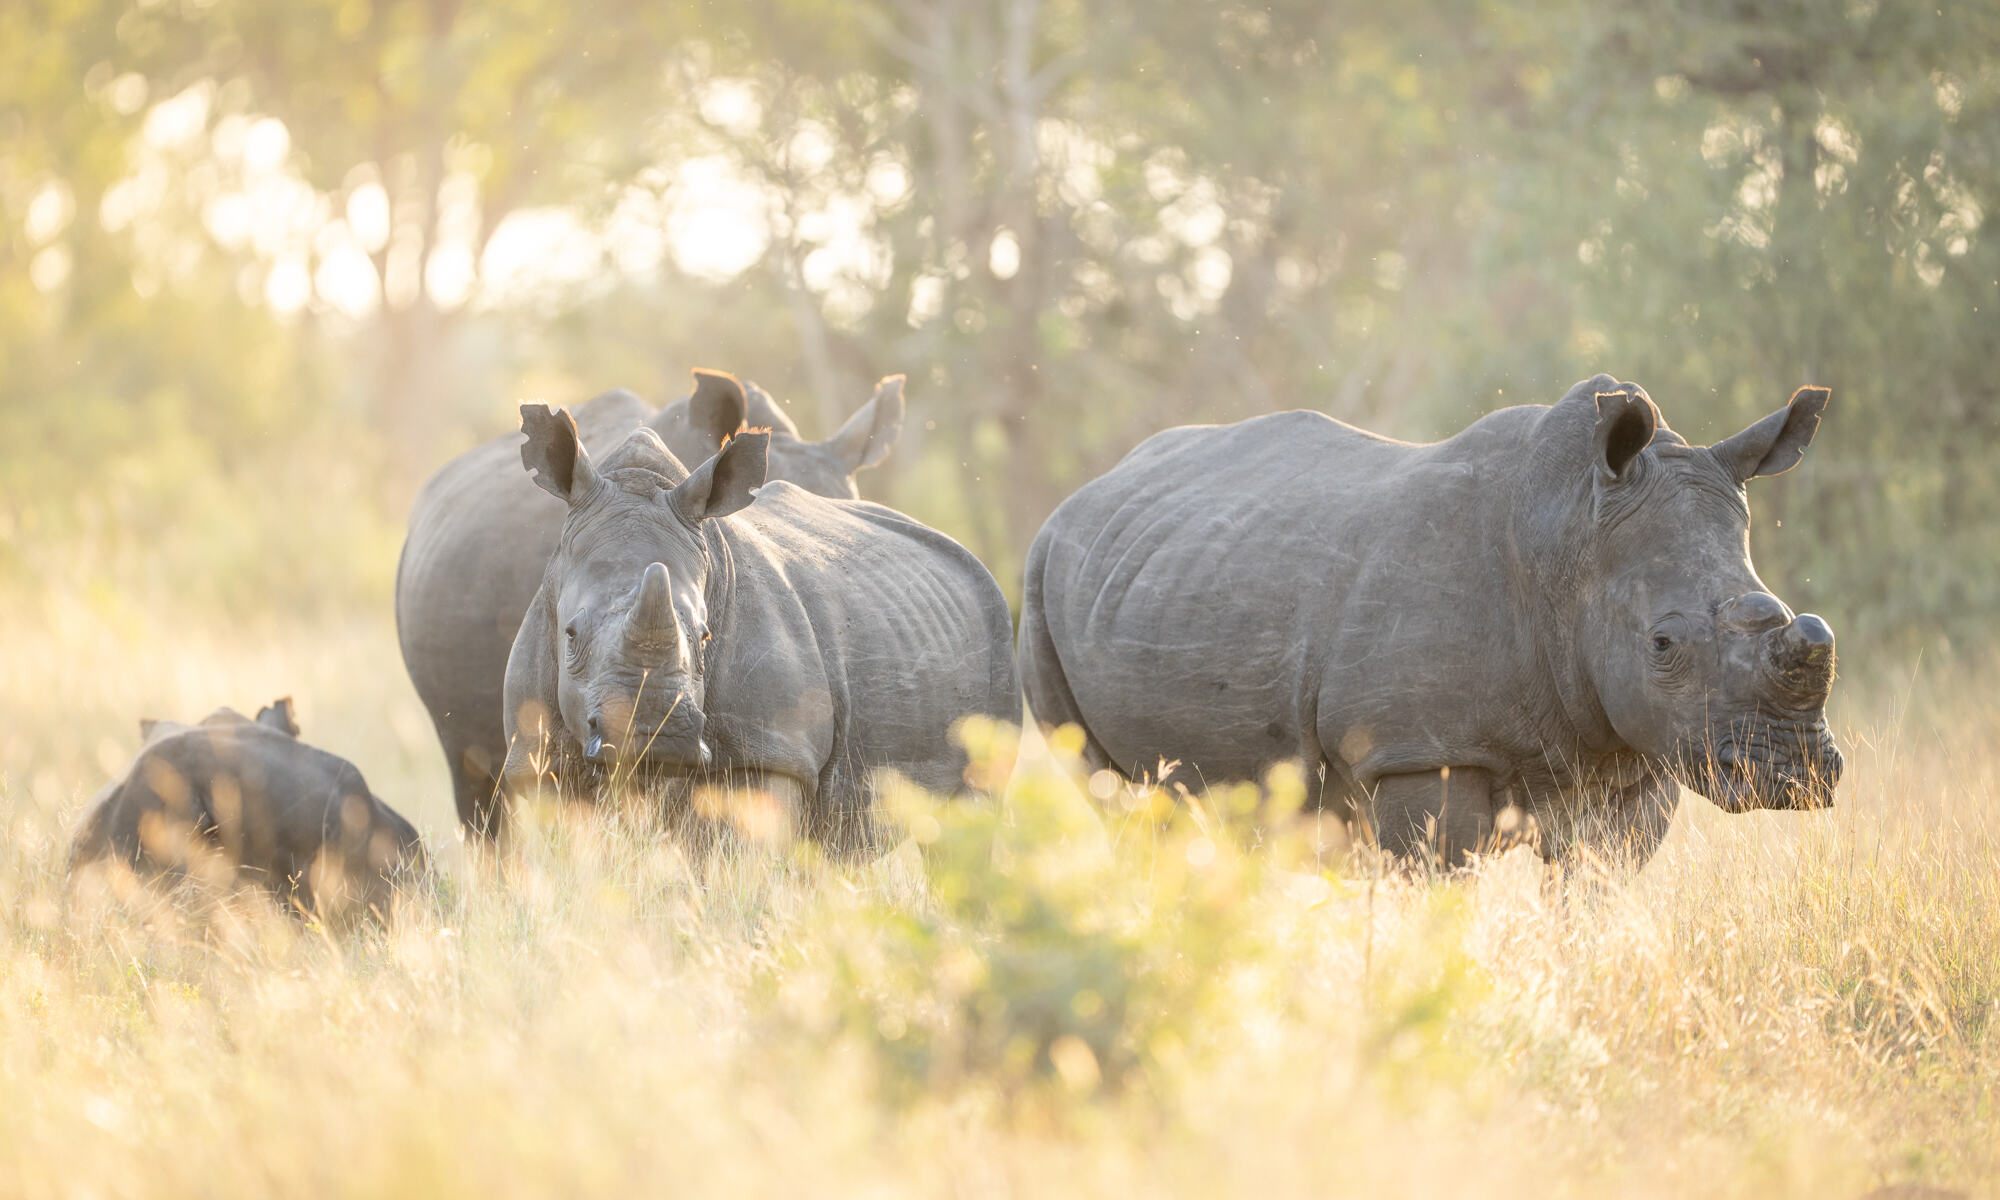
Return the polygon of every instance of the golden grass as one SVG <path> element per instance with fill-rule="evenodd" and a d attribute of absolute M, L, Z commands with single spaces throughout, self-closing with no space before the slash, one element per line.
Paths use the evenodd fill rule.
<path fill-rule="evenodd" d="M 1995 871 L 2000 719 L 1968 675 L 1845 695 L 1850 774 L 1831 813 L 1728 818 L 1691 797 L 1659 859 L 1629 883 L 1552 885 L 1519 853 L 1450 885 L 1303 873 L 1284 847 L 1245 849 L 1225 796 L 1162 827 L 1090 808 L 1057 752 L 1026 754 L 1004 810 L 914 807 L 905 817 L 925 840 L 861 868 L 737 847 L 692 859 L 626 813 L 538 810 L 505 860 L 481 865 L 456 852 L 442 767 L 383 620 L 237 631 L 177 625 L 117 605 L 12 608 L 0 735 L 0 1194 L 8 1196 L 657 1194 L 1855 1196 L 1892 1181 L 2000 1189 L 2000 874 Z M 379 794 L 418 823 L 445 871 L 389 928 L 330 934 L 246 902 L 142 912 L 70 906 L 60 879 L 64 839 L 91 791 L 135 749 L 140 714 L 193 718 L 222 703 L 249 709 L 283 692 L 297 695 L 306 738 L 356 760 Z"/>

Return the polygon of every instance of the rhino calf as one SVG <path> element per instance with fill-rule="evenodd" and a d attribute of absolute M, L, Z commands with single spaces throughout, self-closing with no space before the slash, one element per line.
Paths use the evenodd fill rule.
<path fill-rule="evenodd" d="M 599 463 L 587 452 L 568 413 L 524 405 L 522 463 L 568 508 L 559 539 L 513 645 L 504 682 L 509 751 L 503 777 L 513 792 L 534 787 L 550 750 L 609 769 L 627 766 L 686 778 L 721 777 L 760 784 L 787 807 L 791 829 L 843 852 L 866 852 L 877 840 L 871 817 L 877 772 L 888 769 L 934 792 L 962 791 L 966 757 L 952 730 L 968 714 L 1018 722 L 1020 701 L 1007 602 L 985 566 L 950 538 L 880 504 L 824 498 L 788 482 L 766 482 L 769 433 L 742 433 L 689 472 L 649 428 L 640 428 Z"/>
<path fill-rule="evenodd" d="M 414 827 L 372 794 L 352 763 L 299 741 L 289 698 L 262 709 L 254 721 L 224 707 L 195 724 L 142 720 L 143 747 L 123 775 L 101 790 L 72 841 L 71 873 L 115 861 L 151 877 L 188 875 L 258 882 L 299 911 L 331 915 L 360 909 L 386 914 L 394 887 L 424 870 L 425 856 Z"/>
<path fill-rule="evenodd" d="M 1818 427 L 1828 391 L 1803 387 L 1779 410 L 1714 446 L 1693 446 L 1669 429 L 1643 388 L 1600 375 L 1575 385 L 1558 404 L 1500 409 L 1438 444 L 1412 445 L 1375 436 L 1312 412 L 1277 413 L 1222 427 L 1183 427 L 1156 435 L 1059 506 L 1032 543 L 1027 563 L 1019 653 L 1028 701 L 1041 721 L 1081 725 L 1092 760 L 1135 777 L 1174 761 L 1186 783 L 1258 778 L 1279 760 L 1303 760 L 1331 806 L 1367 815 L 1385 849 L 1457 860 L 1529 817 L 1551 858 L 1588 845 L 1645 860 L 1666 833 L 1682 782 L 1729 811 L 1828 805 L 1842 765 L 1823 712 L 1834 673 L 1833 632 L 1819 616 L 1795 614 L 1766 588 L 1749 561 L 1746 482 L 1796 465 Z"/>

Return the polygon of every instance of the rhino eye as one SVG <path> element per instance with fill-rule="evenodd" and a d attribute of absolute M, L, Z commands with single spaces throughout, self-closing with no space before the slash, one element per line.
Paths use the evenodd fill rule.
<path fill-rule="evenodd" d="M 577 655 L 578 647 L 578 632 L 576 626 L 572 623 L 566 627 L 564 631 L 566 642 L 566 651 L 569 657 L 573 661 Z"/>
<path fill-rule="evenodd" d="M 1652 644 L 1654 651 L 1663 653 L 1671 649 L 1673 644 L 1672 637 L 1663 633 L 1653 635 Z"/>

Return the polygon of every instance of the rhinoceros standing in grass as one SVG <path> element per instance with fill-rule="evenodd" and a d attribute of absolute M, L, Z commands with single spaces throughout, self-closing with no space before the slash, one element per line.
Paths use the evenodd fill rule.
<path fill-rule="evenodd" d="M 567 517 L 508 660 L 504 703 L 510 748 L 503 775 L 512 792 L 533 786 L 549 756 L 750 783 L 781 798 L 794 830 L 847 853 L 874 845 L 871 814 L 876 772 L 887 768 L 934 792 L 961 789 L 966 758 L 951 732 L 968 715 L 1018 721 L 1020 701 L 1007 602 L 983 564 L 948 537 L 880 504 L 823 498 L 787 482 L 765 482 L 768 433 L 741 433 L 690 473 L 650 429 L 640 428 L 597 465 L 567 413 L 524 405 L 522 461 L 541 487 L 567 503 Z"/>
<path fill-rule="evenodd" d="M 360 909 L 386 913 L 394 886 L 421 873 L 426 859 L 414 827 L 372 794 L 359 771 L 345 760 L 301 742 L 288 698 L 261 710 L 255 722 L 225 707 L 193 726 L 169 721 L 141 721 L 144 746 L 125 772 L 100 792 L 72 841 L 71 870 L 76 873 L 108 859 L 149 875 L 176 876 L 217 866 L 225 876 L 259 883 L 304 912 L 332 914 Z"/>
<path fill-rule="evenodd" d="M 433 721 L 446 756 L 462 825 L 476 833 L 494 833 L 496 774 L 507 752 L 500 701 L 507 655 L 562 527 L 563 509 L 536 489 L 519 467 L 517 435 L 508 434 L 468 451 L 443 467 L 425 484 L 414 505 L 395 584 L 399 640 L 407 670 Z M 853 473 L 882 461 L 897 437 L 904 415 L 903 376 L 891 376 L 831 439 L 808 442 L 765 392 L 721 372 L 696 371 L 694 392 L 654 414 L 629 391 L 606 392 L 578 408 L 575 419 L 586 445 L 604 453 L 642 424 L 654 430 L 682 462 L 702 462 L 746 425 L 771 430 L 770 473 L 823 495 L 853 498 Z"/>
<path fill-rule="evenodd" d="M 1082 725 L 1090 757 L 1134 777 L 1172 761 L 1184 782 L 1254 779 L 1283 759 L 1323 770 L 1323 801 L 1370 815 L 1379 844 L 1402 855 L 1439 850 L 1453 862 L 1526 813 L 1551 858 L 1585 846 L 1647 858 L 1667 831 L 1681 780 L 1729 811 L 1828 805 L 1842 762 L 1823 717 L 1834 669 L 1833 633 L 1817 615 L 1795 616 L 1760 580 L 1749 560 L 1746 481 L 1793 467 L 1816 431 L 1829 392 L 1802 387 L 1784 408 L 1720 443 L 1698 448 L 1668 429 L 1642 388 L 1601 375 L 1578 384 L 1556 405 L 1501 409 L 1435 445 L 1400 444 L 1304 410 L 1158 434 L 1057 508 L 1028 553 L 1020 651 L 1026 698 L 1041 721 Z"/>

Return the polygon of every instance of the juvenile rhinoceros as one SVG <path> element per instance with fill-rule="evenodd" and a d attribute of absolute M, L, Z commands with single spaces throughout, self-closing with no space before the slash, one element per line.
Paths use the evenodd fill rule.
<path fill-rule="evenodd" d="M 1027 559 L 1020 655 L 1027 700 L 1041 721 L 1082 725 L 1092 759 L 1135 777 L 1174 762 L 1184 782 L 1255 779 L 1280 760 L 1303 760 L 1336 810 L 1364 804 L 1379 843 L 1392 852 L 1460 857 L 1527 814 L 1551 858 L 1587 844 L 1647 858 L 1667 831 L 1681 780 L 1728 811 L 1827 805 L 1842 764 L 1823 717 L 1834 669 L 1833 633 L 1817 615 L 1794 615 L 1761 581 L 1749 561 L 1746 481 L 1793 467 L 1816 431 L 1829 392 L 1801 387 L 1784 408 L 1714 446 L 1692 446 L 1666 426 L 1644 390 L 1602 374 L 1574 386 L 1558 404 L 1500 409 L 1435 445 L 1405 445 L 1306 411 L 1278 413 L 1227 426 L 1175 428 L 1153 437 L 1061 505 L 1036 537 Z"/>
<path fill-rule="evenodd" d="M 413 507 L 396 583 L 396 611 L 400 644 L 407 670 L 433 721 L 449 765 L 460 822 L 474 833 L 494 833 L 496 773 L 507 752 L 500 703 L 507 654 L 561 530 L 563 509 L 534 488 L 519 467 L 517 437 L 510 433 L 459 455 L 428 480 Z M 692 393 L 654 414 L 629 391 L 606 392 L 578 408 L 575 419 L 586 444 L 604 453 L 639 426 L 651 427 L 682 462 L 702 462 L 746 424 L 771 430 L 770 473 L 824 495 L 853 498 L 853 473 L 882 461 L 893 444 L 904 418 L 903 376 L 890 376 L 831 439 L 808 442 L 765 392 L 721 372 L 697 371 Z"/>
<path fill-rule="evenodd" d="M 394 886 L 421 873 L 426 859 L 414 827 L 372 794 L 359 771 L 347 761 L 299 741 L 289 698 L 262 709 L 255 722 L 228 708 L 219 709 L 194 726 L 170 721 L 141 721 L 143 747 L 124 773 L 100 792 L 72 841 L 72 873 L 109 859 L 151 876 L 174 876 L 215 867 L 246 882 L 256 881 L 304 912 L 386 911 Z"/>
<path fill-rule="evenodd" d="M 880 504 L 823 498 L 787 482 L 765 482 L 768 433 L 741 433 L 690 473 L 647 427 L 638 429 L 599 464 L 592 462 L 568 413 L 524 405 L 521 458 L 538 485 L 568 504 L 560 538 L 518 632 L 506 669 L 507 789 L 532 787 L 550 750 L 606 767 L 628 763 L 666 774 L 722 777 L 767 789 L 786 805 L 792 829 L 847 853 L 873 845 L 870 817 L 876 771 L 886 768 L 936 792 L 962 789 L 965 754 L 952 738 L 953 725 L 969 714 L 1018 721 L 1020 703 L 1007 603 L 985 566 L 950 538 Z"/>

